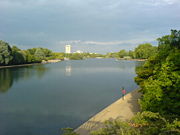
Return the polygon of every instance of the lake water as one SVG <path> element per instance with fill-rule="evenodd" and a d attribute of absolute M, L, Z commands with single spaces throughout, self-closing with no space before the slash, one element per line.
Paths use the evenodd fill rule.
<path fill-rule="evenodd" d="M 23 67 L 4 69 L 0 69 L 0 135 L 60 135 L 61 131 L 59 130 L 62 128 L 69 127 L 76 128 L 95 114 L 121 97 L 121 93 L 120 88 L 124 86 L 128 93 L 138 87 L 134 81 L 135 73 L 135 67 L 140 65 L 143 62 L 127 61 L 117 61 L 114 59 L 87 59 L 89 60 L 71 61 L 64 61 L 59 63 L 40 65 Z"/>

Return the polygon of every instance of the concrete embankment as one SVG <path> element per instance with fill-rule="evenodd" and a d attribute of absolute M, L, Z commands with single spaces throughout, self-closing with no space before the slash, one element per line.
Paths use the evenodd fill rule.
<path fill-rule="evenodd" d="M 135 90 L 132 92 L 127 94 L 124 98 L 125 99 L 121 98 L 107 107 L 103 110 L 91 118 L 86 122 L 76 129 L 75 132 L 76 132 L 81 135 L 90 135 L 90 132 L 98 129 L 102 127 L 104 122 L 107 120 L 115 119 L 119 119 L 125 121 L 131 119 L 136 113 L 140 111 L 140 108 L 138 103 L 138 99 L 139 99 L 141 95 L 138 91 L 139 90 Z"/>

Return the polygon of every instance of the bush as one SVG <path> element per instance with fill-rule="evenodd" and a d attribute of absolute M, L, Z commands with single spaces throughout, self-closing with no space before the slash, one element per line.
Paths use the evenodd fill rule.
<path fill-rule="evenodd" d="M 180 133 L 180 121 L 176 119 L 171 122 L 163 117 L 158 113 L 148 112 L 150 111 L 145 111 L 141 113 L 139 113 L 133 117 L 130 121 L 126 122 L 124 122 L 120 120 L 106 121 L 105 123 L 105 127 L 96 131 L 94 131 L 90 134 L 95 135 L 168 135 L 170 134 L 175 135 L 179 135 Z"/>

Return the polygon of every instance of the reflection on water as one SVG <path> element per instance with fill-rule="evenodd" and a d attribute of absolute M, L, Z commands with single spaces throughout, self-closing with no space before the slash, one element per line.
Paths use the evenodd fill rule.
<path fill-rule="evenodd" d="M 39 65 L 37 66 L 29 66 L 25 67 L 11 68 L 0 69 L 0 93 L 4 93 L 8 91 L 13 85 L 13 83 L 18 81 L 21 80 L 25 80 L 29 79 L 34 76 L 38 77 L 40 80 L 44 75 L 49 69 L 50 68 L 48 68 L 44 65 Z"/>
<path fill-rule="evenodd" d="M 8 91 L 8 89 L 12 86 L 13 82 L 13 75 L 11 71 L 7 69 L 1 69 L 0 72 L 0 92 L 4 93 Z"/>
<path fill-rule="evenodd" d="M 72 66 L 70 65 L 66 65 L 65 70 L 65 75 L 67 76 L 71 76 L 72 68 Z"/>

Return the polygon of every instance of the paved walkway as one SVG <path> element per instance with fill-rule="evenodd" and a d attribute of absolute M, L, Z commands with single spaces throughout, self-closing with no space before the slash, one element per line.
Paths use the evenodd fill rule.
<path fill-rule="evenodd" d="M 140 111 L 140 108 L 138 104 L 138 100 L 140 97 L 140 93 L 138 93 L 138 90 L 134 90 L 133 92 L 127 94 L 124 98 L 125 99 L 121 98 L 115 102 L 110 105 L 106 108 L 94 116 L 74 131 L 78 133 L 81 135 L 90 135 L 90 132 L 97 129 L 102 127 L 103 126 L 103 122 L 107 120 L 114 119 L 118 119 L 116 118 L 123 120 L 123 121 L 131 119 L 136 113 Z"/>

